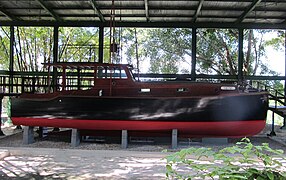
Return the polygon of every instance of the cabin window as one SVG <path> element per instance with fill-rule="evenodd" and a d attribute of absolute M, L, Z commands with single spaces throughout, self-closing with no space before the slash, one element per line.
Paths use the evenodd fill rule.
<path fill-rule="evenodd" d="M 125 70 L 121 67 L 114 67 L 114 69 L 112 77 L 116 79 L 127 79 L 127 76 Z"/>
<path fill-rule="evenodd" d="M 188 89 L 186 88 L 177 88 L 177 92 L 188 92 Z"/>
<path fill-rule="evenodd" d="M 97 78 L 106 78 L 106 69 L 104 67 L 100 66 L 97 67 L 97 73 L 96 71 Z"/>
<path fill-rule="evenodd" d="M 141 90 L 140 88 L 140 93 L 150 93 L 151 91 L 151 89 L 149 88 L 142 88 Z"/>
<path fill-rule="evenodd" d="M 127 79 L 127 75 L 124 69 L 121 67 L 120 69 L 121 79 Z"/>
<path fill-rule="evenodd" d="M 236 90 L 236 87 L 234 86 L 221 86 L 221 90 L 228 91 L 232 91 Z"/>
<path fill-rule="evenodd" d="M 105 67 L 99 66 L 97 68 L 97 78 L 108 78 L 112 77 L 114 79 L 127 79 L 127 75 L 125 71 L 122 67 L 107 67 L 109 66 Z"/>

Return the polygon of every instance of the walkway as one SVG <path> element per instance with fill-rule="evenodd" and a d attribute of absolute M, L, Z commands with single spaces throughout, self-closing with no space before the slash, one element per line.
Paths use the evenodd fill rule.
<path fill-rule="evenodd" d="M 5 153 L 8 155 L 7 151 L 11 154 L 3 159 L 0 161 L 0 179 L 32 179 L 30 178 L 39 179 L 165 179 L 165 162 L 162 158 L 166 156 L 166 153 L 154 152 L 123 151 L 105 150 L 87 150 L 65 149 L 32 148 L 31 148 L 6 148 L 6 151 L 0 150 L 0 155 Z"/>

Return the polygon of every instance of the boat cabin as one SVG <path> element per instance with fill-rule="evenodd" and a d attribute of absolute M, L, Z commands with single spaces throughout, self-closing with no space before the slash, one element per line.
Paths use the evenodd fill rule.
<path fill-rule="evenodd" d="M 194 82 L 187 80 L 178 80 L 154 81 L 140 82 L 132 72 L 133 68 L 132 66 L 125 64 L 92 63 L 76 62 L 78 63 L 47 63 L 45 64 L 49 69 L 53 67 L 55 72 L 57 73 L 57 79 L 54 83 L 56 88 L 53 92 L 43 93 L 46 94 L 79 95 L 80 96 L 96 96 L 103 97 L 110 96 L 133 97 L 178 97 L 201 96 L 216 96 L 222 94 L 237 93 L 238 89 L 236 85 L 230 84 L 213 83 L 205 82 Z M 48 82 L 49 90 L 52 85 L 52 79 L 49 72 Z"/>

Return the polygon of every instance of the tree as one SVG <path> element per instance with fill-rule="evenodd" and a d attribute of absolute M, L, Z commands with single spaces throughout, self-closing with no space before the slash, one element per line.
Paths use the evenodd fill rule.
<path fill-rule="evenodd" d="M 45 27 L 15 27 L 15 40 L 14 49 L 15 53 L 14 70 L 23 71 L 44 71 L 42 63 L 51 62 L 52 58 L 53 40 L 53 29 Z"/>
<path fill-rule="evenodd" d="M 63 27 L 59 29 L 59 60 L 62 62 L 93 62 L 97 61 L 98 57 L 98 28 L 87 28 L 77 27 L 75 28 Z"/>
<path fill-rule="evenodd" d="M 197 40 L 198 38 L 197 45 L 197 67 L 198 65 L 197 72 L 200 73 L 209 74 L 209 73 L 234 75 L 237 74 L 238 50 L 238 31 L 234 29 L 199 29 L 197 35 L 198 35 Z"/>
<path fill-rule="evenodd" d="M 139 55 L 141 60 L 150 60 L 150 67 L 149 71 L 153 73 L 190 73 L 192 52 L 191 51 L 192 46 L 191 42 L 192 35 L 191 29 L 175 28 L 163 28 L 159 29 L 140 29 L 139 32 L 144 35 L 138 41 L 140 48 Z M 197 29 L 197 52 L 196 56 L 197 60 L 197 73 L 227 75 L 238 75 L 238 29 Z M 264 35 L 270 31 L 268 30 L 244 30 L 244 56 L 243 71 L 244 75 L 257 75 L 272 74 L 276 75 L 277 73 L 269 69 L 269 67 L 262 61 L 265 56 L 265 49 L 270 43 L 264 39 Z M 134 44 L 128 45 L 127 41 L 131 41 L 135 34 L 127 28 L 125 31 L 127 31 L 129 36 L 123 36 L 127 51 L 126 55 L 127 55 L 129 59 L 135 59 Z"/>
<path fill-rule="evenodd" d="M 1 26 L 0 33 L 0 69 L 3 69 L 8 70 L 9 66 L 9 49 L 10 51 L 9 44 L 9 27 L 5 27 Z"/>

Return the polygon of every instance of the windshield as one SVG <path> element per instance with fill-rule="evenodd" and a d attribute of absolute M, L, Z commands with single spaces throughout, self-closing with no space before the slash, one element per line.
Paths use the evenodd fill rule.
<path fill-rule="evenodd" d="M 138 73 L 137 69 L 134 69 L 134 68 L 130 66 L 129 68 L 128 66 L 128 69 L 131 75 L 133 80 L 136 81 L 139 79 L 135 77 L 138 77 L 136 76 Z M 136 75 L 135 76 L 135 74 L 136 74 Z"/>

